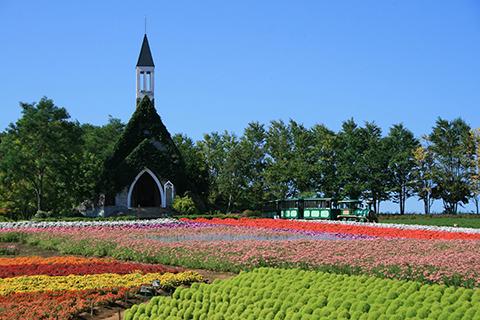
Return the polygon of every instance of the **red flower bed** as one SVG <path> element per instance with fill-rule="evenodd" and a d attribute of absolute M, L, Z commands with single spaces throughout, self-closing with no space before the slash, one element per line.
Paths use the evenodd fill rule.
<path fill-rule="evenodd" d="M 363 235 L 379 237 L 419 239 L 465 240 L 480 240 L 480 233 L 470 233 L 439 231 L 416 229 L 405 229 L 390 227 L 362 225 L 352 225 L 340 223 L 333 223 L 311 222 L 298 221 L 274 219 L 250 219 L 246 218 L 236 219 L 208 219 L 198 218 L 193 221 L 212 224 L 225 225 L 255 227 L 274 229 L 284 229 L 333 233 L 338 233 L 358 235 Z"/>
<path fill-rule="evenodd" d="M 129 293 L 137 290 L 133 288 L 120 288 L 122 289 L 98 290 L 66 291 L 34 292 L 35 293 L 17 293 L 4 296 L 0 296 L 0 319 L 19 319 L 28 320 L 51 319 L 70 319 L 75 315 L 82 312 L 89 311 L 92 306 L 96 306 L 122 299 Z"/>
<path fill-rule="evenodd" d="M 168 272 L 173 273 L 177 273 L 181 270 L 178 268 L 168 267 L 160 265 L 154 265 L 138 263 L 122 262 L 89 262 L 91 263 L 75 264 L 62 263 L 60 264 L 24 264 L 0 265 L 0 278 L 6 278 L 18 276 L 43 275 L 56 276 L 77 275 L 98 274 L 107 273 L 126 274 L 138 271 L 145 273 L 164 273 Z"/>

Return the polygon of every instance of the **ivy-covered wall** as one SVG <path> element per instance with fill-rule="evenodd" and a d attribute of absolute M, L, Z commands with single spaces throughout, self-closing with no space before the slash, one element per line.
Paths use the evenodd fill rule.
<path fill-rule="evenodd" d="M 190 183 L 186 174 L 184 161 L 180 152 L 176 146 L 149 98 L 145 96 L 140 102 L 115 147 L 112 154 L 105 162 L 99 185 L 99 191 L 106 194 L 106 205 L 113 205 L 115 195 L 131 184 L 139 172 L 145 168 L 152 170 L 160 180 L 169 180 L 174 184 L 177 194 L 181 195 L 188 191 L 196 201 L 200 209 L 205 206 L 197 195 L 195 186 Z"/>

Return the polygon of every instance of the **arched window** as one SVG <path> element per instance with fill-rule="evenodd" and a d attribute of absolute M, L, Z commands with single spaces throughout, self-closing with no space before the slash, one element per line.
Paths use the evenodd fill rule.
<path fill-rule="evenodd" d="M 169 207 L 173 204 L 173 203 L 175 196 L 175 192 L 173 183 L 172 183 L 169 181 L 165 183 L 165 188 L 166 206 Z"/>

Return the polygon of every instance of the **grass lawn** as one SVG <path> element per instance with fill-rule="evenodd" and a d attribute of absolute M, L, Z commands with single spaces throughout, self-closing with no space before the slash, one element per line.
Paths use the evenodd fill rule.
<path fill-rule="evenodd" d="M 381 215 L 379 219 L 379 223 L 390 223 L 413 224 L 424 225 L 447 226 L 452 226 L 456 225 L 459 227 L 476 228 L 480 228 L 480 215 L 474 215 L 470 214 L 466 215 L 449 215 L 445 214 L 425 215 L 418 215 L 408 214 L 406 215 Z"/>

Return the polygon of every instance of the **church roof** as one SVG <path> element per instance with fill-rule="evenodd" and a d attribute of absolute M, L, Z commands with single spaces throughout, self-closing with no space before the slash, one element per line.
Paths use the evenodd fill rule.
<path fill-rule="evenodd" d="M 148 41 L 147 35 L 145 34 L 144 36 L 142 45 L 140 53 L 136 67 L 137 66 L 149 66 L 154 67 L 154 63 L 153 60 Z"/>

